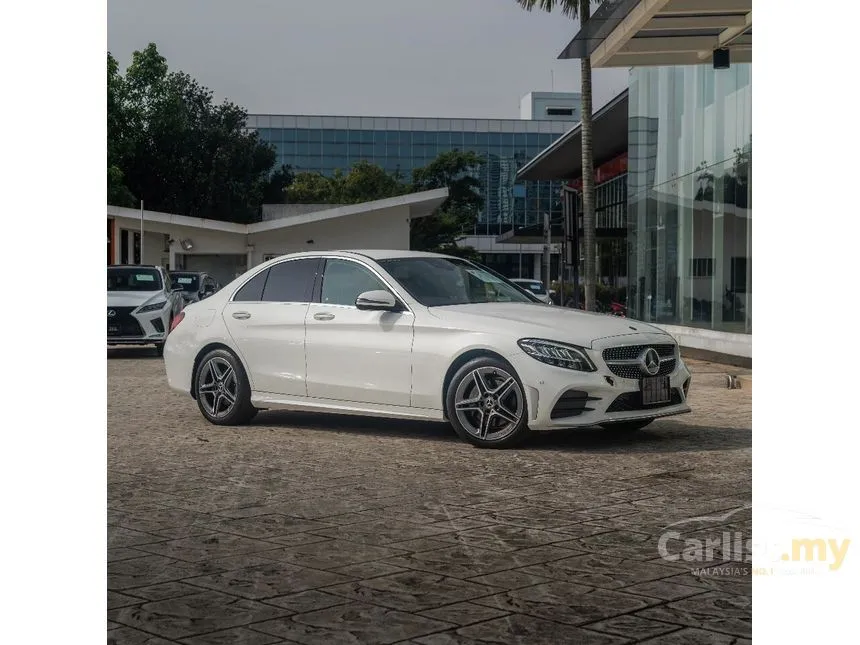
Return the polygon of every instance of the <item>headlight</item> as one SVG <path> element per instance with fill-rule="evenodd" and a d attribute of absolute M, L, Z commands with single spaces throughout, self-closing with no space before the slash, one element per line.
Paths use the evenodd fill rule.
<path fill-rule="evenodd" d="M 584 349 L 575 346 L 541 339 L 526 338 L 518 340 L 518 345 L 527 354 L 537 360 L 550 365 L 580 371 L 589 372 L 596 371 L 595 367 L 583 350 Z"/>
<path fill-rule="evenodd" d="M 146 313 L 160 310 L 167 304 L 166 301 L 160 301 L 162 302 L 153 303 L 140 308 L 137 313 Z"/>

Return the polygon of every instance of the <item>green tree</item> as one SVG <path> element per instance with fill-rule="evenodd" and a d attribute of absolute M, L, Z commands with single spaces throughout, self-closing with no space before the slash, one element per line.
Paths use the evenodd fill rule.
<path fill-rule="evenodd" d="M 484 199 L 480 191 L 479 171 L 485 162 L 477 153 L 455 150 L 442 153 L 426 166 L 413 171 L 413 191 L 424 191 L 447 187 L 450 195 L 434 214 L 411 222 L 411 247 L 416 250 L 435 251 L 474 258 L 477 254 L 470 247 L 459 247 L 456 243 L 472 230 L 484 205 Z"/>
<path fill-rule="evenodd" d="M 583 233 L 584 263 L 585 308 L 593 311 L 595 302 L 595 254 L 596 248 L 595 231 L 594 188 L 594 171 L 592 125 L 592 73 L 590 57 L 583 57 L 581 61 L 581 90 L 582 104 L 581 108 L 582 172 Z M 600 4 L 601 0 L 515 0 L 519 5 L 529 11 L 536 7 L 547 12 L 558 9 L 565 15 L 571 18 L 580 20 L 580 24 L 584 24 L 591 18 L 591 4 Z"/>
<path fill-rule="evenodd" d="M 186 215 L 240 222 L 256 220 L 265 192 L 270 186 L 276 155 L 273 148 L 260 140 L 256 132 L 246 132 L 247 113 L 244 109 L 228 101 L 215 105 L 212 92 L 183 72 L 169 72 L 167 62 L 153 43 L 135 53 L 124 77 L 120 77 L 114 57 L 108 56 L 108 135 L 109 167 L 115 167 L 119 172 L 109 172 L 110 196 L 121 197 L 112 182 L 120 181 L 133 196 L 143 200 L 147 208 Z"/>
<path fill-rule="evenodd" d="M 431 190 L 445 187 L 449 188 L 449 196 L 436 212 L 429 216 L 412 221 L 410 229 L 410 246 L 415 250 L 443 252 L 464 257 L 477 258 L 474 249 L 458 246 L 457 242 L 472 229 L 484 205 L 477 176 L 484 160 L 475 153 L 455 150 L 441 154 L 428 165 L 414 170 L 411 184 L 401 181 L 399 175 L 389 173 L 379 166 L 364 160 L 356 162 L 345 175 L 338 169 L 330 176 L 309 172 L 298 173 L 286 190 L 287 203 L 320 204 L 352 204 L 389 198 L 413 192 Z"/>
<path fill-rule="evenodd" d="M 129 136 L 130 132 L 126 107 L 126 87 L 123 79 L 119 72 L 118 63 L 112 55 L 108 52 L 107 65 L 107 124 L 108 136 L 107 159 L 107 173 L 108 203 L 115 205 L 130 207 L 134 205 L 136 200 L 134 196 L 125 184 L 124 174 L 120 166 L 127 153 L 130 142 Z"/>
<path fill-rule="evenodd" d="M 287 190 L 294 180 L 295 176 L 290 165 L 281 165 L 278 169 L 273 172 L 266 185 L 263 192 L 263 203 L 268 204 L 275 204 L 286 203 L 287 199 Z"/>

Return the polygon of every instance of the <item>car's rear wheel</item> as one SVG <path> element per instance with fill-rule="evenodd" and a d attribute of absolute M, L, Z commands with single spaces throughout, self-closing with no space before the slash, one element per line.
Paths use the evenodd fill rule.
<path fill-rule="evenodd" d="M 618 422 L 602 424 L 601 427 L 605 430 L 619 434 L 633 432 L 641 429 L 652 423 L 655 419 L 641 419 L 639 420 L 635 420 Z"/>
<path fill-rule="evenodd" d="M 200 362 L 195 378 L 195 393 L 200 411 L 207 420 L 216 425 L 242 425 L 248 423 L 257 414 L 257 409 L 252 405 L 250 384 L 240 361 L 230 352 L 224 349 L 215 349 L 207 354 Z"/>
<path fill-rule="evenodd" d="M 500 448 L 513 446 L 529 434 L 526 400 L 523 387 L 513 368 L 507 362 L 491 357 L 479 357 L 463 365 L 452 378 L 446 393 L 446 408 L 448 419 L 461 438 L 477 446 L 485 448 Z"/>

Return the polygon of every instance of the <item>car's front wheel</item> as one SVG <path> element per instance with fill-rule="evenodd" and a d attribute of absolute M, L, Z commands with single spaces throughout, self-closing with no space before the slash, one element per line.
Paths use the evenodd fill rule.
<path fill-rule="evenodd" d="M 237 358 L 230 352 L 224 349 L 215 349 L 207 354 L 200 362 L 195 378 L 195 393 L 199 409 L 206 419 L 215 425 L 242 425 L 248 423 L 257 414 L 257 409 L 252 405 L 250 384 L 243 367 Z"/>
<path fill-rule="evenodd" d="M 642 419 L 636 420 L 602 424 L 601 427 L 605 430 L 620 434 L 637 431 L 647 426 L 652 423 L 655 419 Z"/>
<path fill-rule="evenodd" d="M 500 448 L 513 446 L 529 434 L 526 400 L 523 387 L 513 368 L 508 363 L 492 357 L 479 357 L 463 365 L 452 378 L 446 393 L 446 410 L 449 421 L 461 438 L 477 446 L 487 448 Z"/>

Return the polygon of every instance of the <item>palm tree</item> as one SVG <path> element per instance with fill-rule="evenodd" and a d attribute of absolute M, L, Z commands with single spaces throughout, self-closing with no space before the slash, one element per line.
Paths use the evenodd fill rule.
<path fill-rule="evenodd" d="M 581 61 L 581 125 L 583 232 L 584 260 L 585 309 L 590 311 L 594 309 L 596 276 L 595 257 L 596 243 L 595 239 L 594 182 L 594 166 L 592 140 L 592 78 L 590 58 L 585 56 Z M 516 0 L 519 5 L 529 11 L 537 7 L 542 10 L 550 12 L 557 8 L 565 15 L 574 19 L 579 18 L 581 26 L 587 22 L 591 15 L 591 4 L 598 4 L 603 0 Z"/>

